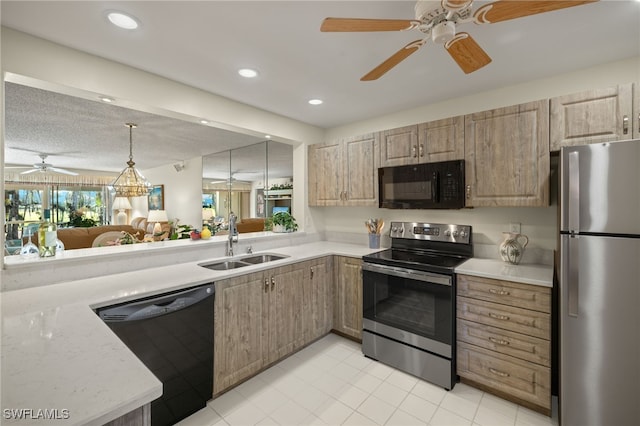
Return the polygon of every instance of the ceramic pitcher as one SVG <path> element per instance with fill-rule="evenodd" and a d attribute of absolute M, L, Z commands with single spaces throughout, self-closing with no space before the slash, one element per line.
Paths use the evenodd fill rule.
<path fill-rule="evenodd" d="M 503 261 L 513 264 L 519 264 L 523 254 L 524 250 L 528 243 L 528 237 L 523 234 L 508 232 L 503 232 L 504 239 L 500 246 L 500 254 Z"/>

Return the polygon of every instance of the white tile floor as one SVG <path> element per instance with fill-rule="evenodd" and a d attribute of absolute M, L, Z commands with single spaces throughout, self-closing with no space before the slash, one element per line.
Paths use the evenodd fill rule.
<path fill-rule="evenodd" d="M 332 334 L 325 337 L 209 403 L 207 407 L 181 422 L 179 426 L 270 425 L 400 425 L 539 426 L 558 425 L 557 419 L 548 417 L 463 384 L 459 383 L 449 392 L 439 387 L 364 357 L 359 344 Z"/>

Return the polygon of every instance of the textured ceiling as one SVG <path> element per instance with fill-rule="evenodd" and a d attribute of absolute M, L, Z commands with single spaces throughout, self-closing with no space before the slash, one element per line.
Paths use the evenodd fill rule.
<path fill-rule="evenodd" d="M 120 172 L 126 165 L 129 153 L 129 129 L 124 123 L 135 123 L 138 127 L 133 129 L 133 158 L 138 168 L 143 170 L 258 143 L 265 140 L 250 136 L 198 124 L 65 95 L 12 83 L 5 83 L 5 126 L 6 164 L 30 165 L 41 161 L 38 154 L 48 154 L 47 162 L 55 167 Z M 272 171 L 282 176 L 291 176 L 291 146 L 272 142 Z M 234 155 L 234 167 L 246 167 L 243 162 L 263 164 L 265 153 L 255 149 L 245 149 L 241 158 L 237 151 Z M 211 177 L 219 176 L 218 170 L 204 170 Z M 283 162 L 281 158 L 288 153 L 289 162 Z"/>

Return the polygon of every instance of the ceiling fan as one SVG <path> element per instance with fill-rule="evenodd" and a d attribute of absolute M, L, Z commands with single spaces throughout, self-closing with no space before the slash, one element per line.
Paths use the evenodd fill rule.
<path fill-rule="evenodd" d="M 41 163 L 35 163 L 30 170 L 23 171 L 19 174 L 30 174 L 36 172 L 46 173 L 47 172 L 51 172 L 76 176 L 79 174 L 65 169 L 55 167 L 54 168 L 52 164 L 44 162 L 48 156 L 48 154 L 39 154 L 39 156 L 42 160 Z M 10 167 L 4 167 L 8 169 L 13 168 L 28 168 L 23 166 L 8 166 Z"/>
<path fill-rule="evenodd" d="M 360 79 L 363 81 L 376 80 L 420 48 L 430 39 L 437 44 L 442 44 L 461 69 L 468 75 L 492 62 L 490 57 L 467 32 L 456 32 L 456 26 L 471 22 L 478 24 L 494 23 L 595 2 L 599 0 L 537 0 L 497 1 L 482 5 L 472 12 L 473 0 L 441 0 L 431 1 L 419 0 L 415 6 L 415 19 L 386 19 L 326 18 L 321 25 L 321 32 L 357 32 L 418 30 L 427 35 L 427 37 L 409 43 Z"/>

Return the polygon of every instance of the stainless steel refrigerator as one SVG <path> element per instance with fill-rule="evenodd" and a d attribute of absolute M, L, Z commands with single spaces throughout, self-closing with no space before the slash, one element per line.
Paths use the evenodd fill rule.
<path fill-rule="evenodd" d="M 560 317 L 560 375 L 559 410 L 561 426 L 614 425 L 640 425 L 640 140 L 634 140 L 565 148 L 561 150 L 560 287 L 559 295 Z"/>

